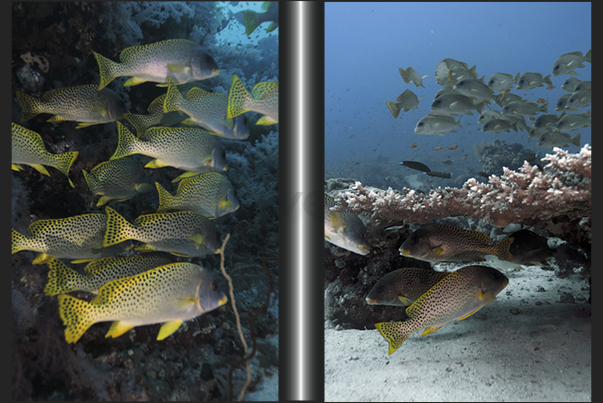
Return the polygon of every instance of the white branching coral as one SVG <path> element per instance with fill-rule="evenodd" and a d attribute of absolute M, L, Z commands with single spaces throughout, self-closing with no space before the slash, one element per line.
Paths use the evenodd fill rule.
<path fill-rule="evenodd" d="M 423 223 L 439 218 L 461 215 L 493 222 L 497 226 L 503 227 L 511 223 L 519 223 L 527 219 L 540 219 L 545 220 L 555 217 L 567 216 L 571 219 L 591 216 L 591 146 L 587 144 L 576 154 L 569 153 L 565 150 L 554 148 L 554 153 L 546 155 L 542 160 L 547 163 L 543 170 L 526 162 L 516 172 L 504 167 L 502 176 L 489 176 L 489 183 L 481 183 L 471 177 L 461 188 L 439 188 L 432 190 L 426 195 L 407 188 L 400 190 L 389 189 L 365 188 L 359 181 L 347 191 L 339 194 L 338 203 L 334 210 L 358 213 L 367 212 L 375 219 L 388 222 Z"/>

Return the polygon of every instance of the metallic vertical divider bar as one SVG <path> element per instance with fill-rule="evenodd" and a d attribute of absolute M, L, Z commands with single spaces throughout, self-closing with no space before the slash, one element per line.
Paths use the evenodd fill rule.
<path fill-rule="evenodd" d="M 279 400 L 324 400 L 324 249 L 323 200 L 324 160 L 324 4 L 320 2 L 279 2 L 279 80 L 280 84 L 279 151 L 279 316 Z"/>

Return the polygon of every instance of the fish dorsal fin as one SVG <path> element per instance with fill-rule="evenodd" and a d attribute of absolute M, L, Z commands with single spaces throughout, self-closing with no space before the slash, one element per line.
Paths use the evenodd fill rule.
<path fill-rule="evenodd" d="M 262 82 L 257 84 L 253 87 L 253 88 L 251 92 L 252 97 L 256 99 L 260 99 L 267 94 L 268 94 L 278 88 L 278 82 Z"/>
<path fill-rule="evenodd" d="M 185 97 L 188 101 L 192 101 L 203 98 L 212 94 L 212 93 L 205 91 L 202 89 L 198 87 L 193 87 L 186 93 Z"/>
<path fill-rule="evenodd" d="M 130 287 L 136 284 L 136 277 L 126 277 L 124 278 L 118 279 L 110 281 L 101 286 L 98 291 L 98 295 L 89 302 L 96 305 L 101 305 L 109 303 L 126 290 Z"/>
<path fill-rule="evenodd" d="M 156 214 L 149 214 L 140 216 L 135 219 L 135 222 L 136 226 L 143 227 L 150 225 L 151 225 L 168 217 L 168 215 L 173 213 L 164 213 L 166 214 L 158 213 L 160 214 L 154 213 Z"/>
<path fill-rule="evenodd" d="M 141 45 L 135 45 L 137 46 L 133 46 L 123 49 L 119 56 L 121 64 L 122 63 L 128 63 L 131 59 L 144 50 L 145 45 L 139 46 Z"/>

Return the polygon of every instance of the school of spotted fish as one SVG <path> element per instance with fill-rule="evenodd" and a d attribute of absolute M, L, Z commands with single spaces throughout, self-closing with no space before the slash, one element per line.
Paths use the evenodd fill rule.
<path fill-rule="evenodd" d="M 443 136 L 447 132 L 454 132 L 461 127 L 461 115 L 473 116 L 473 110 L 479 114 L 477 121 L 483 133 L 494 133 L 526 131 L 529 139 L 537 140 L 537 146 L 548 148 L 580 145 L 580 133 L 571 136 L 568 132 L 591 126 L 591 111 L 575 113 L 580 109 L 591 105 L 591 81 L 577 79 L 576 69 L 584 67 L 584 62 L 591 62 L 591 50 L 584 54 L 579 51 L 563 54 L 555 61 L 552 73 L 545 76 L 537 71 L 512 74 L 499 72 L 492 74 L 487 81 L 476 72 L 476 65 L 470 68 L 467 63 L 448 58 L 441 61 L 435 71 L 436 82 L 443 87 L 437 92 L 431 105 L 432 112 L 418 119 L 414 131 L 418 134 Z M 397 323 L 377 323 L 376 327 L 389 344 L 389 355 L 397 350 L 412 333 L 424 328 L 423 335 L 431 333 L 450 321 L 465 319 L 496 299 L 496 295 L 508 284 L 508 278 L 497 269 L 484 266 L 465 266 L 452 273 L 407 267 L 395 270 L 382 277 L 373 287 L 366 298 L 367 304 L 405 306 L 408 320 Z M 514 232 L 502 241 L 494 243 L 487 234 L 443 224 L 429 224 L 421 227 L 409 235 L 399 248 L 400 255 L 428 262 L 489 262 L 501 268 L 546 264 L 556 251 L 548 246 L 547 239 L 525 229 Z M 325 241 L 362 255 L 370 254 L 371 248 L 366 239 L 366 229 L 359 217 L 350 213 L 337 213 L 331 210 L 335 204 L 334 199 L 325 193 Z M 548 114 L 548 99 L 539 98 L 533 102 L 509 91 L 514 87 L 523 91 L 545 86 L 549 89 L 555 88 L 551 78 L 566 74 L 571 76 L 564 81 L 560 88 L 571 93 L 562 96 L 555 105 L 556 114 Z M 419 109 L 420 98 L 407 88 L 394 102 L 385 102 L 395 119 L 400 113 Z M 400 165 L 422 172 L 426 175 L 450 178 L 450 173 L 434 171 L 420 161 L 401 161 Z M 409 67 L 399 71 L 405 83 L 424 87 L 423 78 L 428 77 Z M 536 152 L 526 157 L 527 162 L 535 161 Z M 492 101 L 501 108 L 497 111 L 491 107 Z M 533 125 L 527 126 L 526 115 Z M 444 149 L 440 145 L 433 150 Z"/>
<path fill-rule="evenodd" d="M 493 73 L 486 81 L 486 76 L 479 77 L 475 64 L 471 69 L 467 63 L 449 58 L 444 59 L 437 65 L 434 76 L 438 85 L 443 86 L 435 95 L 430 107 L 431 113 L 419 118 L 414 129 L 415 134 L 445 136 L 446 131 L 455 133 L 457 128 L 461 128 L 461 115 L 473 116 L 473 111 L 477 112 L 479 116 L 477 121 L 483 133 L 517 132 L 518 130 L 528 132 L 528 139 L 537 140 L 537 146 L 552 149 L 556 147 L 567 147 L 571 144 L 580 146 L 580 132 L 572 137 L 568 132 L 591 126 L 591 117 L 590 110 L 579 113 L 569 113 L 591 105 L 591 82 L 577 79 L 576 69 L 584 67 L 584 62 L 591 62 L 591 50 L 585 54 L 579 51 L 563 54 L 554 62 L 552 73 L 545 76 L 538 72 L 528 72 L 512 74 L 500 72 Z M 546 89 L 556 88 L 550 78 L 562 75 L 572 75 L 561 84 L 561 89 L 570 92 L 561 96 L 554 110 L 563 113 L 548 115 L 550 119 L 546 125 L 538 124 L 527 126 L 526 119 L 539 122 L 534 115 L 542 113 L 547 114 L 549 102 L 544 99 L 531 101 L 511 92 L 514 85 L 516 90 L 524 91 L 547 85 Z M 385 102 L 395 119 L 402 112 L 419 110 L 419 102 L 422 97 L 417 97 L 410 89 L 406 89 L 394 102 Z M 430 75 L 420 75 L 412 66 L 406 69 L 398 68 L 405 84 L 414 83 L 416 87 L 423 86 L 423 79 Z M 493 110 L 492 101 L 502 109 Z"/>
<path fill-rule="evenodd" d="M 220 307 L 228 301 L 210 273 L 201 265 L 187 262 L 175 262 L 171 255 L 191 258 L 220 253 L 221 237 L 212 220 L 235 211 L 240 207 L 234 188 L 225 175 L 227 160 L 218 137 L 244 141 L 249 135 L 246 112 L 253 111 L 263 114 L 256 124 L 278 124 L 278 81 L 256 83 L 250 94 L 240 78 L 234 75 L 228 94 L 210 92 L 201 81 L 220 75 L 220 69 L 210 54 L 200 44 L 184 39 L 169 39 L 122 49 L 118 62 L 92 51 L 99 68 L 100 82 L 47 91 L 40 99 L 17 90 L 16 95 L 20 106 L 22 123 L 40 114 L 53 114 L 48 122 L 76 121 L 78 129 L 116 121 L 118 144 L 111 158 L 82 173 L 93 197 L 100 196 L 96 206 L 107 206 L 102 214 L 84 214 L 65 218 L 36 220 L 30 224 L 25 235 L 12 228 L 12 254 L 22 251 L 40 252 L 33 264 L 46 263 L 49 269 L 48 280 L 44 294 L 58 297 L 60 318 L 65 326 L 65 340 L 70 343 L 76 343 L 92 324 L 107 321 L 113 322 L 105 337 L 117 337 L 136 326 L 162 323 L 157 339 L 162 340 L 177 330 L 183 322 Z M 53 167 L 65 175 L 74 188 L 68 173 L 79 151 L 50 154 L 39 134 L 12 122 L 12 170 L 21 171 L 26 164 L 45 175 L 50 175 L 45 166 Z M 147 115 L 131 114 L 123 99 L 107 87 L 116 77 L 128 77 L 123 86 L 135 86 L 150 81 L 166 91 L 150 103 Z M 131 222 L 109 206 L 156 189 L 160 206 L 155 214 L 141 215 Z M 144 168 L 160 168 L 167 166 L 185 171 L 172 181 L 180 181 L 175 195 L 148 176 Z M 278 27 L 278 5 L 267 2 L 264 6 L 265 13 L 245 12 L 246 28 L 249 34 L 263 21 L 272 21 L 269 31 Z M 73 263 L 88 263 L 83 274 L 67 266 L 59 259 L 69 259 Z M 85 291 L 96 295 L 92 300 L 86 301 L 67 294 L 73 291 Z M 121 253 L 132 248 L 134 240 L 134 251 L 142 253 L 127 257 L 118 257 Z M 143 168 L 136 153 L 153 158 Z M 125 125 L 124 119 L 134 127 L 136 136 Z"/>

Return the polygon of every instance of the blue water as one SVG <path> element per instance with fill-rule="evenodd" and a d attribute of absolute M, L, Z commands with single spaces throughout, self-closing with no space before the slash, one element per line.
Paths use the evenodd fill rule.
<path fill-rule="evenodd" d="M 421 173 L 398 165 L 401 160 L 415 160 L 428 164 L 432 170 L 451 172 L 453 177 L 482 170 L 474 149 L 474 144 L 497 139 L 519 144 L 543 154 L 552 152 L 548 149 L 537 146 L 535 140 L 528 140 L 528 132 L 482 133 L 477 122 L 478 114 L 461 116 L 462 129 L 457 129 L 457 133 L 446 132 L 445 137 L 415 134 L 413 130 L 418 120 L 430 112 L 430 106 L 435 94 L 440 88 L 434 76 L 435 68 L 443 58 L 451 58 L 477 66 L 477 73 L 487 79 L 494 73 L 540 72 L 545 76 L 551 73 L 555 60 L 562 54 L 580 50 L 584 55 L 591 47 L 591 3 L 372 3 L 325 3 L 325 177 L 349 177 L 377 186 L 398 188 L 411 182 L 421 181 L 427 187 L 452 186 L 449 179 L 429 178 Z M 548 113 L 555 113 L 555 104 L 560 96 L 568 92 L 559 88 L 568 75 L 550 77 L 556 88 L 548 91 L 545 86 L 525 91 L 512 88 L 511 92 L 534 101 L 540 98 L 549 99 Z M 402 112 L 396 120 L 386 105 L 386 101 L 394 101 L 407 88 L 421 98 L 418 111 Z M 410 66 L 427 77 L 423 79 L 424 88 L 403 82 L 398 70 Z M 581 145 L 591 144 L 591 128 L 568 132 L 572 136 L 581 132 Z M 585 63 L 585 68 L 576 69 L 580 80 L 591 80 L 591 63 Z M 575 145 L 569 145 L 569 152 L 580 151 Z M 570 113 L 580 113 L 589 110 L 589 106 Z M 448 150 L 444 147 L 458 145 L 457 150 Z M 491 109 L 502 110 L 492 101 Z M 446 160 L 453 160 L 448 166 L 441 163 Z M 533 124 L 525 115 L 528 127 Z M 416 148 L 408 148 L 413 143 L 418 143 Z M 443 150 L 432 150 L 441 145 Z"/>

